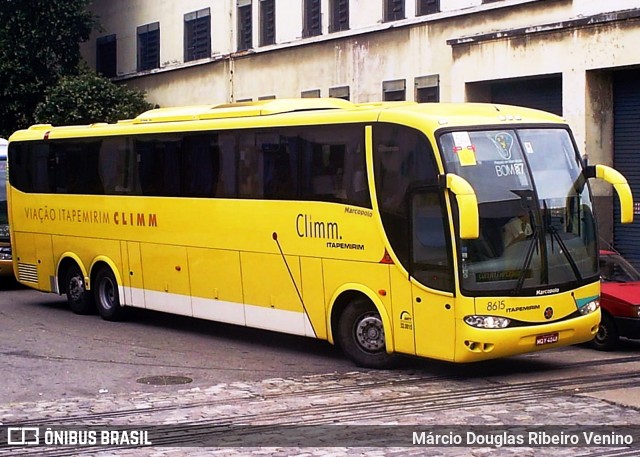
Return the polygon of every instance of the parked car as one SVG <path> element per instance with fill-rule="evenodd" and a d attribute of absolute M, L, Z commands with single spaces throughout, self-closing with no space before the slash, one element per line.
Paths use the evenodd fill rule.
<path fill-rule="evenodd" d="M 593 348 L 606 351 L 615 349 L 618 344 L 620 337 L 635 339 L 640 339 L 640 273 L 617 252 L 602 250 L 600 254 L 600 266 L 602 283 L 600 304 L 602 316 L 599 331 L 590 344 Z"/>

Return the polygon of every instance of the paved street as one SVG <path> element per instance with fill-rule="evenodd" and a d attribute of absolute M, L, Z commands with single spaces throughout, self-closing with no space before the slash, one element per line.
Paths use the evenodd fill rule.
<path fill-rule="evenodd" d="M 20 372 L 20 359 L 37 360 L 31 367 L 31 380 L 21 387 L 4 386 L 6 394 L 0 406 L 0 422 L 5 426 L 35 426 L 57 430 L 102 430 L 107 427 L 139 430 L 149 426 L 151 446 L 137 448 L 100 445 L 82 448 L 65 446 L 0 448 L 0 455 L 213 455 L 348 456 L 417 455 L 464 456 L 640 456 L 640 343 L 628 342 L 616 353 L 600 353 L 578 346 L 473 365 L 457 366 L 437 362 L 408 360 L 398 371 L 359 370 L 326 346 L 299 349 L 310 340 L 299 338 L 276 340 L 262 350 L 258 345 L 263 333 L 244 333 L 245 343 L 232 340 L 234 345 L 253 344 L 272 369 L 264 371 L 257 359 L 243 351 L 227 354 L 226 365 L 244 365 L 244 371 L 237 370 L 237 379 L 221 365 L 217 371 L 199 345 L 192 359 L 184 359 L 180 370 L 151 363 L 144 367 L 151 383 L 134 382 L 122 376 L 131 374 L 114 353 L 113 362 L 101 373 L 103 384 L 114 388 L 76 390 L 72 395 L 59 395 L 65 380 L 41 379 L 54 371 L 38 365 L 59 365 L 93 377 L 86 369 L 93 370 L 99 351 L 88 344 L 78 346 L 83 357 L 72 361 L 69 335 L 79 336 L 68 328 L 79 318 L 60 307 L 50 307 L 52 296 L 24 290 L 0 291 L 1 333 L 4 367 Z M 524 443 L 517 447 L 502 445 L 443 446 L 431 447 L 414 443 L 414 433 L 481 439 L 494 433 L 514 436 L 537 437 L 558 431 L 570 436 L 591 433 L 633 435 L 633 444 L 602 447 L 573 446 L 553 447 Z M 11 335 L 21 328 L 24 316 L 3 298 L 27 301 L 31 316 L 46 308 L 46 319 L 67 321 L 66 333 L 55 323 L 42 339 L 33 337 L 27 352 L 20 354 Z M 219 343 L 230 335 L 206 336 L 199 326 L 192 335 L 179 322 L 173 326 L 150 315 L 155 327 L 148 330 L 151 338 L 181 334 L 177 347 L 201 344 L 203 339 Z M 111 326 L 109 337 L 121 339 L 141 322 Z M 275 366 L 274 360 L 280 361 L 293 357 L 296 368 Z M 42 390 L 46 382 L 58 383 L 55 397 Z M 16 373 L 6 372 L 11 383 L 21 383 Z M 103 322 L 93 315 L 94 334 Z M 197 367 L 208 367 L 211 374 L 205 377 Z M 187 378 L 194 380 L 188 384 L 171 384 Z M 314 367 L 304 366 L 307 358 Z"/>

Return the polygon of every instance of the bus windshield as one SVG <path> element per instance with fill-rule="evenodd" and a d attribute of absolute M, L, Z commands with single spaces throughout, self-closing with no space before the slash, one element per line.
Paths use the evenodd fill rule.
<path fill-rule="evenodd" d="M 516 295 L 535 290 L 537 294 L 559 292 L 563 285 L 591 283 L 598 273 L 596 233 L 592 202 L 579 157 L 567 129 L 523 128 L 515 130 L 459 131 L 441 134 L 440 143 L 447 170 L 464 178 L 473 186 L 478 198 L 480 222 L 480 238 L 472 240 L 459 240 L 461 290 L 476 294 L 482 293 Z"/>

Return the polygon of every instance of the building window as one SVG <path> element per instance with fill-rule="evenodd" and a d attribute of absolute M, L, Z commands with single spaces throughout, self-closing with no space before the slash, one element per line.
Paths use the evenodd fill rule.
<path fill-rule="evenodd" d="M 417 10 L 416 15 L 419 16 L 437 13 L 440 11 L 440 0 L 417 0 Z"/>
<path fill-rule="evenodd" d="M 386 22 L 398 20 L 405 18 L 405 0 L 385 0 L 384 5 L 384 21 Z"/>
<path fill-rule="evenodd" d="M 275 44 L 275 0 L 260 0 L 260 45 L 262 46 Z"/>
<path fill-rule="evenodd" d="M 237 4 L 238 6 L 238 51 L 249 49 L 253 47 L 252 32 L 252 7 L 251 0 L 239 0 Z"/>
<path fill-rule="evenodd" d="M 210 9 L 206 8 L 195 12 L 189 13 L 184 15 L 184 58 L 185 62 L 204 58 L 211 56 L 211 28 Z"/>
<path fill-rule="evenodd" d="M 402 80 L 384 81 L 383 84 L 383 101 L 406 101 L 406 82 L 403 78 Z"/>
<path fill-rule="evenodd" d="M 97 38 L 96 43 L 96 71 L 104 76 L 109 78 L 117 76 L 117 57 L 116 34 L 106 36 Z"/>
<path fill-rule="evenodd" d="M 152 23 L 137 27 L 137 65 L 138 71 L 144 71 L 160 67 L 160 35 L 159 22 Z"/>
<path fill-rule="evenodd" d="M 304 0 L 303 11 L 303 18 L 304 22 L 303 29 L 303 37 L 308 37 L 321 35 L 322 31 L 321 10 L 321 0 Z"/>
<path fill-rule="evenodd" d="M 439 102 L 439 75 L 434 75 L 415 77 L 415 101 L 419 103 L 435 102 Z"/>
<path fill-rule="evenodd" d="M 319 98 L 321 97 L 321 93 L 320 89 L 311 89 L 313 90 L 309 90 L 303 91 L 301 93 L 301 98 Z"/>
<path fill-rule="evenodd" d="M 349 0 L 330 0 L 330 19 L 329 32 L 335 32 L 349 29 Z"/>
<path fill-rule="evenodd" d="M 340 98 L 346 100 L 350 100 L 350 91 L 349 86 L 342 86 L 338 87 L 334 87 L 329 89 L 329 97 L 334 98 Z"/>

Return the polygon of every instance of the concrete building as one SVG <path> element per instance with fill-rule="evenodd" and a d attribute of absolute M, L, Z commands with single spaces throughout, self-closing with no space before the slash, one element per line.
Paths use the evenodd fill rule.
<path fill-rule="evenodd" d="M 352 0 L 113 0 L 93 2 L 92 7 L 104 27 L 83 49 L 86 60 L 104 74 L 126 84 L 146 90 L 150 101 L 163 106 L 218 103 L 269 98 L 333 96 L 363 102 L 383 100 L 438 101 L 480 101 L 516 104 L 539 108 L 564 116 L 572 126 L 578 145 L 589 161 L 613 165 L 627 176 L 640 202 L 640 162 L 635 158 L 640 144 L 640 6 L 638 0 Z M 640 220 L 627 227 L 614 222 L 615 205 L 610 186 L 594 183 L 602 237 L 640 266 Z M 640 216 L 640 203 L 635 212 Z"/>

